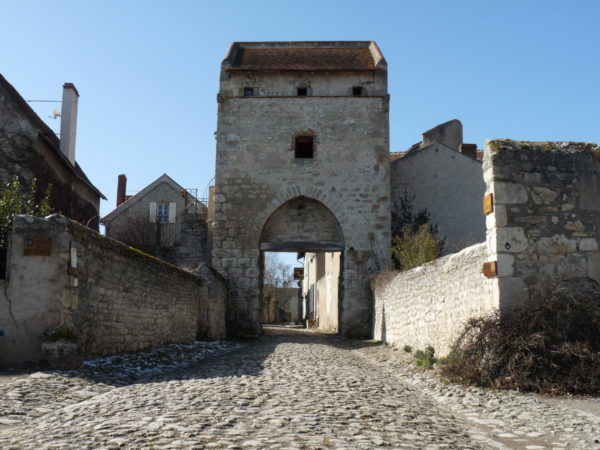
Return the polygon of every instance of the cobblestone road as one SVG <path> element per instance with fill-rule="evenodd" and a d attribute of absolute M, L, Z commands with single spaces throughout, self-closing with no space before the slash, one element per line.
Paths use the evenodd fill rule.
<path fill-rule="evenodd" d="M 1 411 L 0 448 L 370 448 L 379 447 L 414 448 L 600 448 L 600 416 L 542 401 L 539 397 L 510 393 L 491 393 L 476 389 L 443 384 L 430 374 L 416 371 L 403 353 L 380 345 L 305 332 L 274 328 L 263 339 L 242 346 L 238 344 L 200 344 L 196 347 L 177 346 L 155 352 L 151 356 L 132 355 L 94 361 L 76 372 L 41 372 L 0 381 Z"/>

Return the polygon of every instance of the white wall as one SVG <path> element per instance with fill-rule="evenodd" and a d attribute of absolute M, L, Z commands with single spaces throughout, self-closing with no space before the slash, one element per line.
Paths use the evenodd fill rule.
<path fill-rule="evenodd" d="M 392 191 L 392 203 L 396 209 L 405 191 L 410 195 L 414 195 L 414 213 L 425 208 L 430 212 L 430 224 L 438 224 L 439 234 L 447 239 L 446 254 L 485 240 L 486 230 L 485 217 L 482 211 L 482 201 L 485 191 L 482 167 L 481 163 L 442 144 L 435 143 L 425 148 L 410 153 L 390 164 L 390 172 Z"/>
<path fill-rule="evenodd" d="M 449 352 L 450 345 L 468 319 L 490 313 L 499 306 L 493 302 L 492 287 L 492 280 L 485 277 L 481 270 L 487 256 L 486 245 L 484 242 L 406 272 L 389 272 L 381 274 L 374 279 L 375 305 L 374 339 L 386 342 L 401 347 L 408 345 L 416 349 L 423 349 L 429 345 L 433 346 L 439 356 Z"/>

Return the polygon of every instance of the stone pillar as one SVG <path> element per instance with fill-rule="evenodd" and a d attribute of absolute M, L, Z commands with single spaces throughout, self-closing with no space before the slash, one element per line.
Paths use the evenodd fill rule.
<path fill-rule="evenodd" d="M 505 140 L 491 140 L 486 142 L 484 157 L 484 175 L 488 204 L 493 209 L 486 218 L 489 261 L 495 264 L 495 276 L 494 297 L 499 309 L 521 305 L 528 300 L 531 292 L 547 283 L 559 283 L 566 280 L 588 277 L 600 282 L 600 255 L 598 242 L 600 238 L 600 149 L 596 144 L 565 142 L 529 142 Z"/>

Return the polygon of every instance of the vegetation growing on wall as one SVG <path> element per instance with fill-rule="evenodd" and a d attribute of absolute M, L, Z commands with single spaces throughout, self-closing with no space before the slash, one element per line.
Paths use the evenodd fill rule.
<path fill-rule="evenodd" d="M 405 192 L 396 208 L 392 209 L 392 263 L 395 269 L 402 271 L 414 268 L 440 257 L 444 247 L 444 240 L 438 237 L 438 226 L 429 224 L 429 212 L 425 209 L 414 212 L 414 197 Z"/>
<path fill-rule="evenodd" d="M 527 306 L 514 309 L 508 312 L 470 320 L 455 343 L 451 352 L 444 362 L 442 373 L 455 381 L 498 388 L 548 393 L 598 394 L 600 388 L 600 290 L 593 280 L 583 279 L 558 287 L 549 286 L 542 291 L 538 291 Z"/>
<path fill-rule="evenodd" d="M 24 214 L 43 217 L 52 213 L 52 207 L 50 203 L 50 198 L 53 186 L 49 183 L 44 191 L 38 190 L 36 179 L 33 180 L 29 188 L 26 188 L 16 176 L 0 187 L 0 278 L 4 278 L 6 266 L 6 254 L 9 234 L 12 226 L 12 219 L 15 214 Z"/>

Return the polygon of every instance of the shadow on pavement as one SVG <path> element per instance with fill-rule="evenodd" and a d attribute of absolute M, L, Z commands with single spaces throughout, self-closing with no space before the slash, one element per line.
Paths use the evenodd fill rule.
<path fill-rule="evenodd" d="M 119 354 L 88 361 L 79 369 L 67 371 L 55 371 L 39 365 L 20 369 L 3 369 L 0 373 L 0 384 L 23 378 L 36 372 L 43 371 L 48 374 L 58 374 L 64 377 L 75 379 L 81 379 L 110 386 L 118 387 L 141 383 L 149 383 L 187 379 L 256 376 L 263 370 L 265 360 L 273 353 L 279 344 L 299 344 L 326 345 L 348 350 L 380 345 L 375 341 L 349 339 L 339 335 L 323 333 L 304 329 L 298 326 L 282 325 L 264 325 L 265 334 L 256 340 L 244 341 L 229 341 L 220 345 L 224 347 L 213 355 L 205 356 L 192 345 L 176 345 L 144 352 Z M 210 347 L 210 343 L 205 344 Z"/>
<path fill-rule="evenodd" d="M 145 383 L 188 379 L 257 376 L 263 370 L 264 362 L 275 350 L 278 345 L 285 344 L 306 344 L 329 345 L 348 350 L 380 345 L 380 343 L 366 340 L 352 340 L 339 335 L 322 333 L 307 330 L 296 327 L 271 325 L 264 327 L 265 335 L 255 340 L 233 342 L 241 346 L 231 352 L 206 357 L 196 361 L 186 362 L 185 355 L 181 355 L 180 365 L 172 367 L 158 365 L 145 370 L 137 371 L 132 367 L 127 368 L 127 358 L 123 358 L 123 363 L 103 367 L 85 366 L 77 370 L 61 372 L 67 376 L 83 378 L 96 382 L 119 386 L 123 386 L 136 383 Z"/>

